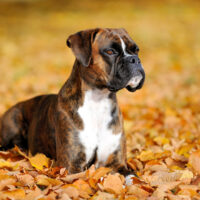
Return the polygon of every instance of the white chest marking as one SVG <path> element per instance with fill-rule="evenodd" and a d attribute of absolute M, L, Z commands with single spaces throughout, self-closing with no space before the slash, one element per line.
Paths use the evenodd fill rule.
<path fill-rule="evenodd" d="M 97 166 L 99 162 L 105 162 L 110 154 L 114 152 L 118 148 L 120 144 L 121 133 L 113 134 L 112 131 L 108 126 L 112 118 L 111 117 L 112 101 L 108 98 L 108 94 L 106 94 L 99 90 L 90 90 L 85 93 L 85 96 L 83 106 L 79 108 L 78 112 L 80 116 L 83 121 L 84 129 L 80 131 L 79 137 L 81 144 L 85 147 L 86 160 L 87 162 L 91 159 L 94 154 L 96 147 L 97 149 L 97 155 L 98 161 Z"/>

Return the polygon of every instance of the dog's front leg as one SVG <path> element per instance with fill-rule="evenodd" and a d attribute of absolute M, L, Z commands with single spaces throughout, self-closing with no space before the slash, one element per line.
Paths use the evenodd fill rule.
<path fill-rule="evenodd" d="M 126 179 L 126 184 L 128 185 L 132 184 L 132 179 L 130 178 L 137 176 L 133 170 L 128 168 L 127 166 L 126 153 L 126 145 L 125 136 L 123 135 L 121 139 L 121 143 L 119 148 L 117 148 L 114 152 L 109 155 L 105 163 L 105 166 L 108 167 L 112 168 L 115 172 L 118 172 L 124 175 Z"/>
<path fill-rule="evenodd" d="M 61 166 L 66 168 L 70 174 L 77 173 L 85 170 L 86 161 L 86 157 L 82 147 L 81 145 L 77 140 L 77 134 L 79 133 L 73 132 L 74 133 L 71 132 L 67 129 L 62 129 L 62 127 L 58 130 L 60 131 L 56 133 L 56 164 L 57 166 Z"/>

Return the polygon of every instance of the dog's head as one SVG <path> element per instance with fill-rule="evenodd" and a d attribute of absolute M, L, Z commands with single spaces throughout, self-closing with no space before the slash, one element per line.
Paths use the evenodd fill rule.
<path fill-rule="evenodd" d="M 99 29 L 97 28 L 78 32 L 70 36 L 67 40 L 67 46 L 71 48 L 78 62 L 80 63 L 83 77 L 89 84 L 94 85 L 100 88 L 106 88 L 113 92 L 115 92 L 123 88 L 127 88 L 129 91 L 133 92 L 136 90 L 141 88 L 144 82 L 145 78 L 145 74 L 138 55 L 139 49 L 135 42 L 131 39 L 127 32 L 123 29 Z"/>

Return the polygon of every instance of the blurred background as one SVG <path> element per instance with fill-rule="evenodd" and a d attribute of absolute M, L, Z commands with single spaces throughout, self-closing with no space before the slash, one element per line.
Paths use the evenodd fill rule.
<path fill-rule="evenodd" d="M 54 93 L 58 92 L 70 73 L 75 58 L 65 44 L 67 37 L 71 34 L 84 29 L 99 27 L 125 28 L 140 47 L 140 57 L 146 72 L 146 81 L 142 90 L 131 93 L 124 89 L 118 95 L 121 108 L 125 117 L 125 129 L 129 139 L 131 145 L 138 141 L 131 141 L 132 134 L 128 135 L 130 133 L 147 135 L 152 138 L 157 133 L 167 135 L 180 136 L 192 141 L 195 136 L 200 132 L 200 37 L 200 1 L 188 0 L 140 1 L 122 0 L 124 1 L 110 0 L 99 0 L 91 1 L 87 0 L 77 1 L 61 0 L 57 1 L 49 0 L 0 0 L 0 115 L 12 105 L 19 101 L 44 93 Z M 138 136 L 139 143 L 142 143 L 144 139 Z"/>

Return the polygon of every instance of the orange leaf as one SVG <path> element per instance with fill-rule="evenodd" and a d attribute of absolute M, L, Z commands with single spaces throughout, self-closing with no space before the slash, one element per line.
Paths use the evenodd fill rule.
<path fill-rule="evenodd" d="M 3 196 L 10 198 L 18 199 L 22 199 L 25 198 L 25 191 L 22 189 L 17 189 L 15 190 L 9 191 L 5 191 L 3 192 Z"/>
<path fill-rule="evenodd" d="M 88 183 L 83 180 L 80 179 L 76 181 L 72 184 L 78 189 L 80 193 L 80 196 L 83 198 L 89 198 L 91 194 L 92 196 L 93 192 Z"/>
<path fill-rule="evenodd" d="M 97 169 L 94 174 L 93 177 L 93 179 L 99 180 L 99 179 L 111 171 L 113 170 L 110 168 L 100 167 L 102 168 Z"/>
<path fill-rule="evenodd" d="M 105 179 L 103 183 L 103 188 L 104 186 L 105 191 L 117 194 L 121 194 L 123 191 L 123 185 L 121 180 L 119 176 L 115 175 L 113 175 L 109 174 Z"/>

